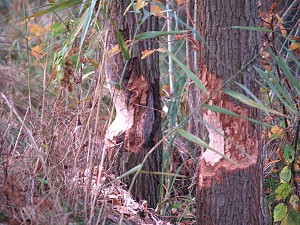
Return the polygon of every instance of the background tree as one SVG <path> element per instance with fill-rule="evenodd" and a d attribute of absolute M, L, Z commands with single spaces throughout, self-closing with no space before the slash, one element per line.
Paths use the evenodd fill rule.
<path fill-rule="evenodd" d="M 197 203 L 197 224 L 263 224 L 262 217 L 262 170 L 260 165 L 259 134 L 258 127 L 248 121 L 209 110 L 207 106 L 202 112 L 198 112 L 196 116 L 202 117 L 209 126 L 203 126 L 202 133 L 207 133 L 210 146 L 233 159 L 236 163 L 235 165 L 211 151 L 207 150 L 201 155 L 199 163 L 199 171 L 196 199 Z M 202 103 L 224 108 L 245 117 L 258 118 L 257 111 L 239 103 L 224 93 L 223 87 L 238 91 L 242 91 L 234 82 L 247 86 L 253 93 L 257 93 L 257 87 L 254 83 L 256 75 L 252 66 L 247 64 L 258 55 L 259 36 L 256 32 L 230 28 L 235 25 L 244 26 L 258 26 L 257 1 L 237 0 L 223 1 L 219 0 L 198 1 L 200 33 L 207 42 L 210 49 L 201 43 L 199 62 L 199 71 L 198 75 L 208 91 L 208 95 L 202 95 L 201 99 Z M 189 104 L 199 105 L 200 95 L 196 101 Z M 196 127 L 189 130 L 202 130 Z M 193 126 L 200 126 L 198 122 Z"/>
<path fill-rule="evenodd" d="M 113 161 L 112 172 L 117 176 L 123 174 L 141 163 L 151 148 L 160 140 L 161 134 L 160 95 L 159 88 L 159 81 L 158 54 L 155 53 L 145 59 L 141 59 L 142 52 L 146 50 L 158 49 L 158 41 L 150 39 L 136 43 L 129 47 L 130 59 L 127 61 L 121 53 L 115 55 L 106 62 L 106 66 L 107 80 L 122 84 L 119 91 L 115 86 L 111 84 L 110 89 L 114 102 L 116 110 L 116 118 L 110 127 L 108 133 L 109 139 L 117 146 L 110 149 L 108 155 L 108 163 L 110 166 Z M 131 42 L 136 34 L 144 32 L 157 30 L 158 22 L 156 17 L 152 16 L 148 17 L 141 25 L 138 20 L 142 18 L 143 14 L 136 14 L 132 12 L 128 12 L 123 15 L 127 7 L 131 4 L 131 0 L 121 1 L 111 1 L 108 12 L 110 23 L 108 29 L 107 48 L 111 50 L 113 46 L 119 45 L 122 49 L 122 43 L 120 43 L 120 34 L 127 44 Z M 147 199 L 150 206 L 154 207 L 158 200 L 159 176 L 151 174 L 144 174 L 138 176 L 133 189 L 133 193 L 140 199 Z M 150 156 L 144 164 L 143 170 L 150 171 L 161 171 L 161 166 L 162 158 L 161 149 L 157 148 Z M 133 176 L 129 176 L 124 179 L 129 186 L 131 184 Z"/>

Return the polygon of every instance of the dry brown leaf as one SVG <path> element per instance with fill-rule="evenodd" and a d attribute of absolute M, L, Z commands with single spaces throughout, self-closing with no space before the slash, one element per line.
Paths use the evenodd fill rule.
<path fill-rule="evenodd" d="M 112 56 L 120 51 L 119 45 L 117 43 L 112 49 L 108 51 L 108 55 L 111 56 Z"/>
<path fill-rule="evenodd" d="M 272 134 L 277 135 L 278 135 L 282 134 L 284 130 L 281 128 L 277 126 L 273 126 L 271 129 Z"/>
<path fill-rule="evenodd" d="M 140 9 L 145 7 L 145 6 L 149 3 L 144 1 L 146 0 L 140 0 L 135 4 L 137 12 L 139 9 L 140 11 Z"/>
<path fill-rule="evenodd" d="M 179 6 L 180 6 L 184 4 L 185 2 L 185 0 L 177 0 L 178 7 Z"/>
<path fill-rule="evenodd" d="M 298 49 L 300 46 L 300 44 L 296 43 L 292 43 L 289 48 L 291 51 Z"/>
<path fill-rule="evenodd" d="M 178 34 L 174 36 L 176 37 L 175 38 L 177 41 L 182 39 L 186 36 L 183 34 Z"/>
<path fill-rule="evenodd" d="M 134 3 L 136 10 L 139 11 L 140 9 L 145 7 L 145 6 L 149 3 L 144 1 L 146 0 L 140 0 L 136 3 Z M 125 10 L 123 14 L 124 15 L 127 13 L 132 6 L 132 2 L 131 4 L 129 4 L 127 8 Z"/>
<path fill-rule="evenodd" d="M 145 50 L 142 52 L 142 56 L 141 59 L 144 59 L 154 53 L 156 50 Z"/>
<path fill-rule="evenodd" d="M 154 16 L 159 17 L 159 18 L 163 16 L 163 11 L 162 13 L 163 9 L 161 7 L 155 4 L 151 4 L 150 11 L 150 12 L 154 13 Z M 157 2 L 162 4 L 165 5 L 163 1 L 158 0 L 154 0 L 154 2 Z"/>

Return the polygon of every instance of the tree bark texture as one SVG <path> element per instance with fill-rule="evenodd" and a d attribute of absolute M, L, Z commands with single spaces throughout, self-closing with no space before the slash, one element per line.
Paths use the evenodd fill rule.
<path fill-rule="evenodd" d="M 158 41 L 151 39 L 134 43 L 130 53 L 130 59 L 127 65 L 120 52 L 109 59 L 106 63 L 107 80 L 119 83 L 124 69 L 125 71 L 120 90 L 117 90 L 114 85 L 110 85 L 110 90 L 114 100 L 116 111 L 116 117 L 108 130 L 107 134 L 108 138 L 112 144 L 108 151 L 108 159 L 107 164 L 116 176 L 123 174 L 141 163 L 145 156 L 161 137 L 160 93 L 159 90 L 159 81 L 160 77 L 158 63 L 158 54 L 155 53 L 141 60 L 142 51 L 147 50 L 158 49 Z M 131 4 L 131 0 L 117 1 L 119 0 L 112 0 L 108 8 L 108 15 L 117 24 L 110 23 L 106 49 L 110 50 L 119 43 L 116 33 L 116 29 L 121 33 L 124 40 L 128 43 L 133 40 L 135 32 L 138 28 L 137 34 L 149 31 L 156 31 L 158 24 L 157 18 L 151 16 L 139 27 L 135 16 L 133 12 L 127 12 L 124 17 L 123 12 Z M 133 194 L 141 200 L 146 199 L 152 208 L 156 205 L 158 198 L 159 177 L 157 175 L 143 174 L 138 176 L 133 189 Z M 159 146 L 150 156 L 144 165 L 142 170 L 151 171 L 161 171 L 162 154 Z M 125 184 L 130 185 L 133 175 L 124 178 Z M 138 18 L 141 14 L 136 15 Z"/>
<path fill-rule="evenodd" d="M 199 157 L 199 172 L 196 198 L 197 204 L 197 224 L 202 225 L 218 224 L 223 225 L 230 224 L 263 224 L 262 207 L 262 169 L 260 165 L 259 138 L 259 132 L 258 127 L 248 121 L 211 111 L 204 108 L 200 116 L 211 126 L 205 126 L 208 136 L 210 146 L 233 159 L 237 164 L 231 163 L 211 151 L 207 150 Z M 256 32 L 230 28 L 233 26 L 258 26 L 257 0 L 204 0 L 198 1 L 200 33 L 208 43 L 211 51 L 201 42 L 199 62 L 199 71 L 198 75 L 208 91 L 208 95 L 202 94 L 201 103 L 222 107 L 243 116 L 258 119 L 257 111 L 239 103 L 223 93 L 222 87 L 236 91 L 243 92 L 234 82 L 242 83 L 256 95 L 258 88 L 254 81 L 257 75 L 252 66 L 246 66 L 258 53 L 259 36 Z"/>

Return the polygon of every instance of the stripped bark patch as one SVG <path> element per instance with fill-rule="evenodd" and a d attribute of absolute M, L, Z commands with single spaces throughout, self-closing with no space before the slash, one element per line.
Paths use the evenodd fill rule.
<path fill-rule="evenodd" d="M 252 129 L 251 125 L 248 121 L 238 118 L 204 109 L 203 112 L 203 120 L 212 126 L 206 126 L 209 139 L 210 140 L 209 145 L 221 153 L 226 155 L 238 163 L 235 165 L 224 159 L 219 155 L 209 150 L 205 150 L 205 151 L 200 158 L 199 186 L 209 187 L 213 179 L 218 183 L 222 182 L 223 173 L 230 173 L 234 171 L 248 167 L 256 163 L 259 146 L 257 132 Z M 234 101 L 224 94 L 220 88 L 222 84 L 222 79 L 212 73 L 204 66 L 201 71 L 202 81 L 210 95 L 215 92 L 207 104 L 218 106 L 227 109 L 244 117 L 251 117 L 249 108 L 243 105 L 237 105 Z M 203 96 L 203 101 L 209 96 Z"/>
<path fill-rule="evenodd" d="M 133 107 L 134 113 L 133 123 L 130 129 L 125 132 L 125 140 L 124 138 L 125 145 L 125 149 L 131 152 L 137 152 L 141 148 L 145 141 L 144 138 L 144 134 L 146 123 L 145 125 L 148 110 L 147 105 L 147 95 L 149 87 L 148 82 L 145 77 L 142 75 L 137 77 L 130 77 L 128 84 L 128 90 L 131 94 L 129 105 Z"/>
<path fill-rule="evenodd" d="M 145 125 L 148 110 L 147 106 L 147 102 L 148 92 L 149 87 L 147 79 L 143 75 L 137 76 L 132 75 L 129 80 L 127 87 L 127 89 L 130 94 L 129 101 L 128 99 L 128 95 L 126 95 L 124 90 L 121 90 L 116 93 L 117 95 L 115 101 L 116 113 L 116 117 L 110 127 L 108 131 L 108 138 L 114 145 L 118 144 L 118 137 L 125 135 L 124 136 L 124 149 L 130 152 L 138 152 L 144 143 L 144 137 Z"/>

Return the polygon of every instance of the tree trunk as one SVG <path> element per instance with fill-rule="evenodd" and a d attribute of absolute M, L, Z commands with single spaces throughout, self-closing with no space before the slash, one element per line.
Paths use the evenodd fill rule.
<path fill-rule="evenodd" d="M 110 85 L 110 90 L 114 100 L 116 112 L 116 117 L 107 132 L 107 136 L 110 141 L 111 145 L 108 151 L 108 159 L 107 164 L 115 175 L 118 176 L 123 174 L 141 163 L 145 156 L 161 137 L 160 93 L 159 88 L 159 81 L 158 54 L 155 53 L 141 60 L 142 51 L 158 49 L 158 42 L 152 39 L 134 43 L 130 53 L 130 59 L 127 66 L 121 52 L 107 60 L 106 65 L 107 81 L 113 81 L 119 83 L 123 72 L 124 75 L 121 86 L 119 91 L 114 85 Z M 110 3 L 108 10 L 108 15 L 116 24 L 110 23 L 107 44 L 107 49 L 110 50 L 119 43 L 116 33 L 116 29 L 120 32 L 124 40 L 128 43 L 133 40 L 135 32 L 139 33 L 156 30 L 158 23 L 157 18 L 151 16 L 139 27 L 133 12 L 127 12 L 124 17 L 123 13 L 130 4 L 132 0 L 127 0 L 121 1 L 115 0 Z M 138 175 L 132 193 L 141 200 L 146 199 L 151 207 L 155 206 L 158 199 L 159 177 L 155 175 L 145 174 Z M 144 165 L 142 170 L 151 171 L 161 171 L 162 154 L 159 146 L 150 156 Z M 133 174 L 124 178 L 126 185 L 131 185 Z M 138 18 L 141 14 L 136 15 Z"/>
<path fill-rule="evenodd" d="M 260 165 L 259 138 L 259 128 L 248 121 L 203 109 L 201 118 L 211 126 L 206 126 L 210 146 L 233 159 L 238 164 L 233 164 L 209 150 L 205 150 L 199 159 L 199 172 L 196 198 L 197 204 L 197 224 L 202 225 L 219 224 L 223 225 L 230 224 L 263 224 L 262 211 L 263 206 L 262 199 L 262 169 Z M 233 82 L 238 82 L 247 86 L 256 95 L 258 86 L 253 83 L 257 75 L 251 65 L 237 72 L 258 54 L 259 36 L 256 32 L 230 28 L 233 26 L 258 26 L 257 0 L 203 0 L 198 3 L 200 32 L 210 47 L 211 51 L 201 43 L 199 62 L 199 76 L 208 91 L 208 96 L 202 94 L 202 102 L 211 105 L 222 107 L 246 117 L 258 118 L 257 112 L 225 95 L 220 88 L 226 81 L 231 80 L 224 87 L 237 91 L 241 91 Z M 218 132 L 211 128 L 212 125 Z"/>

